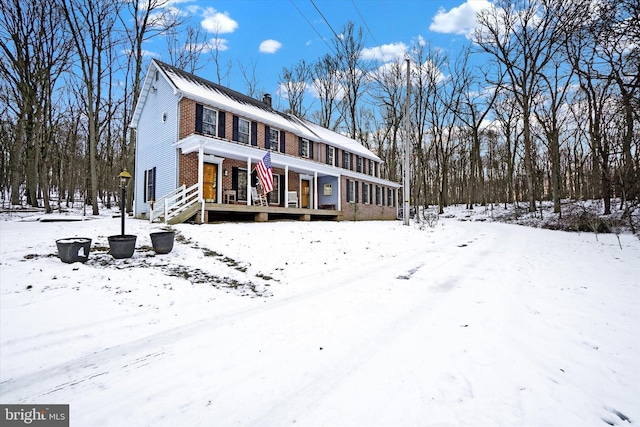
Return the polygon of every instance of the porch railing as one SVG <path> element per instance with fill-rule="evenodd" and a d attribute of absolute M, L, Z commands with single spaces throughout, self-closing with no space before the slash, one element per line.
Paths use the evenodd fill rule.
<path fill-rule="evenodd" d="M 163 196 L 154 203 L 153 209 L 150 210 L 150 223 L 157 219 L 162 218 L 164 223 L 167 224 L 170 220 L 186 210 L 193 205 L 199 202 L 199 192 L 198 183 L 197 183 L 187 188 L 185 184 Z"/>

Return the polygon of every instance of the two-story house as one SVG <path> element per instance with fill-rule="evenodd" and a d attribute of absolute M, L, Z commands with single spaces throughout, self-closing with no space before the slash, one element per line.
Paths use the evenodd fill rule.
<path fill-rule="evenodd" d="M 380 178 L 381 159 L 357 141 L 289 114 L 282 113 L 272 108 L 270 95 L 257 100 L 156 60 L 151 60 L 131 125 L 136 131 L 135 198 L 135 215 L 140 218 L 160 219 L 172 223 L 193 219 L 199 222 L 246 216 L 261 221 L 278 218 L 357 220 L 378 219 L 396 219 L 399 184 Z M 271 157 L 274 187 L 267 195 L 266 203 L 257 200 L 262 193 L 254 168 L 268 151 Z"/>

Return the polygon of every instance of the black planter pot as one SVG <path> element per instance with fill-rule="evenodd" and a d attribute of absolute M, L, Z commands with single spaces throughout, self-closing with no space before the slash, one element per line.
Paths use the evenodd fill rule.
<path fill-rule="evenodd" d="M 174 242 L 175 232 L 173 231 L 165 231 L 163 232 L 158 232 L 150 233 L 152 244 L 154 251 L 158 254 L 168 254 L 172 250 Z"/>
<path fill-rule="evenodd" d="M 110 249 L 110 253 L 115 259 L 131 258 L 134 252 L 137 236 L 135 235 L 116 235 L 110 236 L 108 238 Z"/>
<path fill-rule="evenodd" d="M 75 238 L 67 238 L 56 240 L 56 243 L 58 251 L 58 255 L 62 262 L 69 263 L 79 262 L 84 263 L 88 260 L 91 244 L 91 238 L 73 237 Z"/>

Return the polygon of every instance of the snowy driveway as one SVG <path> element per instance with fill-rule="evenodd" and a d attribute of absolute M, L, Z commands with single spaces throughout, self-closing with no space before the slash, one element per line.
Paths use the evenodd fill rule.
<path fill-rule="evenodd" d="M 615 236 L 565 233 L 492 223 L 461 222 L 448 218 L 432 229 L 420 230 L 391 222 L 296 223 L 184 225 L 176 227 L 184 238 L 169 256 L 153 257 L 138 252 L 131 263 L 124 261 L 67 265 L 48 255 L 55 253 L 55 238 L 67 237 L 69 224 L 2 222 L 0 401 L 4 403 L 70 403 L 72 426 L 318 425 L 523 426 L 606 426 L 640 422 L 640 339 L 636 329 L 640 321 L 640 243 L 633 236 L 622 236 L 622 251 Z M 251 297 L 165 273 L 176 264 L 207 271 L 228 281 L 259 284 L 264 296 Z M 106 239 L 104 229 L 118 229 L 116 220 L 82 221 L 80 234 L 94 238 L 94 246 Z M 132 220 L 130 227 L 142 238 L 154 227 Z M 28 247 L 30 237 L 49 237 L 45 245 Z"/>

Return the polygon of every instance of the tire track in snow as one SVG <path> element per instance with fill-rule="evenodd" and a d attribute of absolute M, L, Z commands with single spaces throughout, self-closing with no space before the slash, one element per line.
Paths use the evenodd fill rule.
<path fill-rule="evenodd" d="M 263 315 L 272 311 L 284 309 L 293 304 L 298 304 L 316 297 L 336 292 L 356 286 L 366 287 L 372 276 L 379 280 L 398 281 L 397 276 L 415 267 L 416 259 L 421 260 L 435 251 L 417 252 L 410 248 L 392 258 L 386 259 L 377 259 L 361 264 L 346 275 L 344 269 L 322 277 L 327 284 L 279 299 L 273 299 L 260 306 L 253 304 L 245 308 L 222 314 L 213 318 L 201 319 L 142 338 L 80 356 L 63 363 L 16 377 L 9 377 L 0 384 L 0 391 L 4 399 L 14 401 L 18 403 L 37 400 L 41 397 L 52 397 L 57 392 L 71 387 L 90 386 L 91 380 L 125 368 L 134 366 L 143 359 L 149 362 L 144 365 L 151 364 L 171 355 L 171 346 L 178 341 L 196 336 L 201 332 L 208 332 L 252 316 Z M 463 235 L 454 235 L 437 242 L 438 248 L 444 245 L 452 250 L 462 242 L 468 242 L 470 237 Z M 438 271 L 445 268 L 453 259 L 445 259 L 435 267 Z M 418 306 L 406 316 L 416 315 L 424 308 Z M 304 281 L 304 275 L 295 279 Z"/>
<path fill-rule="evenodd" d="M 282 425 L 296 423 L 310 408 L 317 409 L 320 402 L 342 384 L 350 379 L 369 362 L 383 353 L 396 342 L 411 334 L 415 328 L 421 327 L 432 314 L 433 309 L 455 295 L 453 291 L 465 277 L 454 272 L 446 281 L 429 287 L 430 291 L 423 294 L 422 298 L 414 300 L 410 309 L 402 313 L 396 313 L 393 318 L 373 335 L 360 337 L 352 345 L 353 351 L 349 353 L 349 358 L 342 358 L 328 368 L 317 371 L 302 386 L 289 390 L 287 394 L 280 397 L 279 403 L 271 407 L 257 418 L 250 421 L 249 425 L 255 426 L 270 425 Z M 464 248 L 466 259 L 462 266 L 464 270 L 474 267 L 490 257 L 491 253 L 486 247 L 489 242 Z M 411 257 L 414 266 L 417 260 L 424 260 L 419 266 L 409 270 L 408 274 L 395 277 L 396 282 L 412 281 L 413 274 L 427 264 L 428 254 L 418 257 Z M 430 273 L 446 270 L 450 260 L 446 261 L 430 268 Z M 454 252 L 460 247 L 457 243 L 449 249 Z M 299 422 L 313 424 L 314 420 L 305 419 Z M 467 382 L 471 390 L 470 382 L 465 378 Z M 468 243 L 468 239 L 463 240 Z"/>

